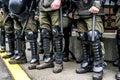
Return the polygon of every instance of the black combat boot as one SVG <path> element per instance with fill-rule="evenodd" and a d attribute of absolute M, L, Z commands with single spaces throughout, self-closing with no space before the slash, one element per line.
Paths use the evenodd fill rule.
<path fill-rule="evenodd" d="M 60 30 L 60 28 L 58 27 L 54 27 L 52 28 L 53 40 L 53 45 L 55 49 L 55 53 L 54 56 L 55 54 L 55 59 L 53 71 L 55 73 L 60 73 L 63 69 L 63 61 L 62 56 L 63 52 L 62 54 L 63 50 L 62 52 L 63 49 L 62 46 L 63 46 L 62 42 L 63 44 L 62 40 L 62 36 Z"/>
<path fill-rule="evenodd" d="M 90 60 L 90 55 L 88 51 L 89 51 L 89 48 L 87 38 L 87 34 L 85 32 L 81 32 L 80 34 L 79 32 L 79 38 L 81 41 L 82 50 L 82 54 L 83 58 L 82 56 L 83 60 L 81 64 L 80 68 L 78 68 L 76 69 L 76 73 L 82 74 L 81 73 L 91 72 L 92 70 L 92 66 Z"/>
<path fill-rule="evenodd" d="M 5 38 L 5 31 L 6 30 L 2 29 L 0 31 L 0 38 L 1 42 L 0 40 L 1 48 L 0 52 L 5 52 L 6 51 Z"/>
<path fill-rule="evenodd" d="M 16 34 L 15 39 L 16 37 L 16 48 L 17 52 L 18 52 L 16 57 L 14 59 L 10 59 L 9 62 L 10 64 L 14 64 L 27 63 L 27 61 L 25 53 L 25 36 L 23 35 L 24 36 L 20 36 L 21 31 L 20 33 L 20 31 L 16 31 L 15 34 Z M 19 37 L 18 35 L 19 33 Z"/>
<path fill-rule="evenodd" d="M 69 60 L 69 50 L 64 50 L 63 55 L 63 60 L 64 62 L 68 62 Z"/>
<path fill-rule="evenodd" d="M 47 29 L 42 29 L 41 33 L 43 41 L 43 46 L 44 54 L 43 58 L 44 62 L 41 64 L 36 66 L 36 69 L 40 70 L 41 69 L 49 68 L 53 67 L 53 62 L 51 57 L 50 48 L 50 36 L 51 38 L 50 33 Z"/>
<path fill-rule="evenodd" d="M 15 45 L 14 44 L 14 33 L 8 33 L 7 36 L 8 40 L 8 44 L 9 50 L 8 50 L 6 55 L 2 56 L 4 58 L 11 58 L 14 54 Z"/>

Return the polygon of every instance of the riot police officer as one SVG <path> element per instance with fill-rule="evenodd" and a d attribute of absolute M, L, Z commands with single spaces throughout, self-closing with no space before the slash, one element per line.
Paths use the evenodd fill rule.
<path fill-rule="evenodd" d="M 118 65 L 119 71 L 115 76 L 116 80 L 120 80 L 120 19 L 119 21 L 120 17 L 120 0 L 110 0 L 113 1 L 115 4 L 113 10 L 116 15 L 115 26 L 116 27 L 118 28 L 116 36 L 117 41 L 118 55 L 119 55 L 117 65 L 116 63 L 117 67 Z"/>
<path fill-rule="evenodd" d="M 62 38 L 59 22 L 59 10 L 61 2 L 61 0 L 48 0 L 50 1 L 44 0 L 40 0 L 39 8 L 40 10 L 40 25 L 42 32 L 41 30 L 41 34 L 43 42 L 44 58 L 44 62 L 41 64 L 35 67 L 38 69 L 42 69 L 46 68 L 53 67 L 53 62 L 50 45 L 51 40 L 53 40 L 53 47 L 55 51 L 54 58 L 55 61 L 54 64 L 53 72 L 56 73 L 57 73 L 61 72 L 63 68 L 62 55 Z"/>
<path fill-rule="evenodd" d="M 4 23 L 6 37 L 8 38 L 8 44 L 9 50 L 8 50 L 6 55 L 3 56 L 3 58 L 9 58 L 13 56 L 14 54 L 14 48 L 15 50 L 14 41 L 14 23 L 12 18 L 10 17 L 9 12 L 8 6 L 9 0 L 2 0 L 3 4 L 2 6 L 4 18 L 4 20 L 3 25 Z"/>
<path fill-rule="evenodd" d="M 101 49 L 105 48 L 101 45 L 103 44 L 101 40 L 103 31 L 104 31 L 102 20 L 100 16 L 100 15 L 104 15 L 101 13 L 103 13 L 101 9 L 102 7 L 103 0 L 73 0 L 73 4 L 72 4 L 75 9 L 75 11 L 74 11 L 72 16 L 70 12 L 69 16 L 72 18 L 72 17 L 77 20 L 77 26 L 79 35 L 79 39 L 81 40 L 82 51 L 83 59 L 80 67 L 76 69 L 76 73 L 79 73 L 80 74 L 92 71 L 94 72 L 93 75 L 93 80 L 102 80 L 103 72 L 103 57 L 102 55 L 104 51 Z M 96 21 L 95 25 L 96 24 L 94 32 L 94 35 L 92 35 L 92 15 L 94 15 L 94 19 L 96 16 Z M 91 44 L 92 52 L 93 53 L 89 52 L 89 50 L 90 46 Z M 92 36 L 95 39 L 93 40 L 92 41 Z"/>
<path fill-rule="evenodd" d="M 6 51 L 5 40 L 5 31 L 3 23 L 4 20 L 3 15 L 3 8 L 2 10 L 3 4 L 1 0 L 0 2 L 0 39 L 1 37 L 0 41 L 0 45 L 1 47 L 0 52 L 5 52 Z"/>
<path fill-rule="evenodd" d="M 8 62 L 12 64 L 21 63 L 26 63 L 27 61 L 25 53 L 25 34 L 28 41 L 30 44 L 32 56 L 32 59 L 30 61 L 30 66 L 29 64 L 28 69 L 34 69 L 37 67 L 35 66 L 39 64 L 39 55 L 37 53 L 37 37 L 38 32 L 37 32 L 38 30 L 36 26 L 37 24 L 36 20 L 34 18 L 37 14 L 39 12 L 35 12 L 37 11 L 37 2 L 38 4 L 37 0 L 16 0 L 18 1 L 14 0 L 10 0 L 9 3 L 9 8 L 11 17 L 15 20 L 15 25 L 18 25 L 16 26 L 15 27 L 15 34 L 16 44 L 17 56 L 13 59 L 12 59 Z"/>
<path fill-rule="evenodd" d="M 73 20 L 68 17 L 68 13 L 69 13 L 71 9 L 70 8 L 71 0 L 64 0 L 62 3 L 62 11 L 63 21 L 62 19 L 63 23 L 63 31 L 64 43 L 63 41 L 64 45 L 63 43 L 64 48 L 63 55 L 63 60 L 64 62 L 68 62 L 69 60 L 69 56 L 70 52 L 69 47 L 69 38 L 71 33 L 72 21 Z"/>

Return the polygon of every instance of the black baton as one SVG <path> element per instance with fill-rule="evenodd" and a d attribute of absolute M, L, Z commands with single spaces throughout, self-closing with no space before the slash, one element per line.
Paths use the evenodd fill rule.
<path fill-rule="evenodd" d="M 96 14 L 93 14 L 92 25 L 92 41 L 94 41 L 95 30 L 96 22 Z"/>
<path fill-rule="evenodd" d="M 59 13 L 60 17 L 60 23 L 61 33 L 63 36 L 63 19 L 62 6 L 62 2 L 60 8 L 59 12 L 60 14 Z"/>

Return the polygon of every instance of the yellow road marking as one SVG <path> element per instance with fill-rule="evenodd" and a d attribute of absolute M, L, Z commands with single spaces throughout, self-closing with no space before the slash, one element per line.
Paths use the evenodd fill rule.
<path fill-rule="evenodd" d="M 14 80 L 31 80 L 29 77 L 24 71 L 18 64 L 9 64 L 9 62 L 7 62 L 11 59 L 3 59 L 2 57 L 2 59 L 4 62 L 10 73 Z M 0 53 L 0 55 L 1 57 L 7 53 L 5 51 L 4 53 Z"/>

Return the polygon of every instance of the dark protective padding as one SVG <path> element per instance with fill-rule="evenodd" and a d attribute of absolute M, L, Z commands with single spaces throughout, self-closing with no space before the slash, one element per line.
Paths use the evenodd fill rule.
<path fill-rule="evenodd" d="M 25 10 L 27 6 L 29 1 L 27 0 L 9 0 L 9 8 L 11 12 L 15 14 L 19 14 L 23 12 L 25 11 L 23 10 Z"/>
<path fill-rule="evenodd" d="M 98 72 L 96 68 L 97 68 L 101 69 L 98 71 L 102 71 L 103 69 L 103 61 L 102 56 L 103 58 L 102 53 L 101 40 L 101 35 L 97 30 L 93 31 L 95 32 L 94 35 L 94 41 L 92 41 L 92 31 L 89 31 L 88 34 L 88 39 L 90 43 L 92 46 L 91 45 L 93 53 L 94 57 L 93 55 L 94 61 L 94 65 L 93 63 L 94 67 L 93 71 Z"/>
<path fill-rule="evenodd" d="M 101 36 L 102 36 L 96 29 L 94 32 L 94 39 L 95 41 L 100 40 L 101 40 Z M 92 32 L 92 30 L 90 30 L 90 32 L 89 30 L 87 34 L 88 36 L 88 40 L 91 41 L 92 41 L 92 35 L 93 37 Z"/>
<path fill-rule="evenodd" d="M 46 29 L 42 29 L 41 32 L 41 37 L 44 38 L 49 38 L 50 40 L 51 35 L 49 31 Z"/>
<path fill-rule="evenodd" d="M 88 41 L 91 42 L 94 55 L 94 60 L 97 61 L 102 60 L 102 56 L 101 45 L 101 35 L 96 29 L 94 32 L 94 41 L 92 41 L 92 31 L 91 30 L 87 33 L 88 35 Z"/>
<path fill-rule="evenodd" d="M 117 45 L 119 45 L 120 47 L 120 30 L 118 30 L 116 36 L 117 41 Z"/>
<path fill-rule="evenodd" d="M 98 67 L 104 67 L 103 66 L 103 61 L 102 57 L 103 57 L 102 55 L 102 51 L 101 47 L 102 49 L 101 44 L 101 35 L 96 29 L 94 32 L 94 37 L 92 34 L 92 33 L 91 29 L 90 31 L 88 31 L 87 35 L 88 33 L 88 40 L 92 46 L 91 45 L 93 53 L 94 57 L 93 55 L 94 61 L 94 65 L 93 63 L 94 67 L 100 68 Z M 92 35 L 93 36 L 94 38 L 94 42 L 92 39 Z M 96 69 L 92 69 L 96 72 L 97 72 Z M 104 69 L 101 68 L 101 70 L 100 71 Z"/>
<path fill-rule="evenodd" d="M 21 38 L 19 39 L 24 40 L 25 34 L 21 35 L 21 30 L 15 30 L 14 35 L 15 33 L 15 39 Z"/>
<path fill-rule="evenodd" d="M 22 56 L 25 55 L 25 37 L 24 33 L 21 37 L 21 30 L 15 30 L 15 38 L 16 42 L 15 40 L 16 44 L 15 42 L 16 50 L 18 51 L 18 55 Z"/>
<path fill-rule="evenodd" d="M 44 29 L 41 29 L 41 36 L 43 43 L 43 47 L 44 55 L 43 60 L 44 58 L 44 62 L 48 62 L 51 61 L 51 57 L 50 48 L 50 40 L 51 36 L 50 32 L 46 29 L 42 28 Z"/>
<path fill-rule="evenodd" d="M 89 49 L 89 48 L 88 44 L 89 46 L 87 38 L 87 33 L 85 32 L 80 32 L 79 35 L 79 39 L 81 40 L 81 44 L 82 48 L 81 46 L 82 50 L 82 61 L 83 59 L 82 64 L 84 64 L 80 66 L 84 68 L 87 67 L 90 63 L 90 56 L 89 52 L 90 54 Z M 89 63 L 85 66 L 82 66 L 85 64 L 83 63 Z"/>
<path fill-rule="evenodd" d="M 62 36 L 60 31 L 60 27 L 52 27 L 52 28 L 53 42 L 54 42 L 53 45 L 55 48 L 55 53 L 56 51 L 55 57 L 55 61 L 57 64 L 61 64 L 62 62 L 62 42 L 63 44 L 62 40 Z"/>
<path fill-rule="evenodd" d="M 14 39 L 15 36 L 13 31 L 8 33 L 7 31 L 6 33 L 6 37 L 9 39 Z"/>
<path fill-rule="evenodd" d="M 38 36 L 38 34 L 32 31 L 30 31 L 26 32 L 26 34 L 27 40 L 31 40 L 36 41 Z"/>
<path fill-rule="evenodd" d="M 10 38 L 9 36 L 8 41 L 8 45 L 9 49 L 8 52 L 12 52 L 10 53 L 14 54 L 15 47 L 15 43 L 14 38 Z"/>
<path fill-rule="evenodd" d="M 0 34 L 1 34 L 0 39 L 1 37 L 1 46 L 5 48 L 5 30 L 3 29 L 1 29 L 1 33 Z"/>
<path fill-rule="evenodd" d="M 61 36 L 61 34 L 60 27 L 52 27 L 52 34 L 54 38 L 56 38 L 60 36 Z"/>
<path fill-rule="evenodd" d="M 0 31 L 0 41 L 1 49 L 5 50 L 6 46 L 5 45 L 5 30 L 1 28 Z"/>
<path fill-rule="evenodd" d="M 79 39 L 83 41 L 86 41 L 88 37 L 87 38 L 87 33 L 85 32 L 80 32 L 79 35 Z"/>
<path fill-rule="evenodd" d="M 120 70 L 120 30 L 118 30 L 116 35 L 117 43 L 118 52 L 119 60 L 118 64 L 119 72 Z"/>
<path fill-rule="evenodd" d="M 39 62 L 39 55 L 37 53 L 37 42 L 30 42 L 31 51 L 32 55 L 32 58 L 30 63 Z"/>
<path fill-rule="evenodd" d="M 9 50 L 8 51 L 12 53 L 13 54 L 14 54 L 15 44 L 15 36 L 13 31 L 9 31 L 11 32 L 6 32 L 6 35 L 8 39 L 8 44 Z"/>
<path fill-rule="evenodd" d="M 1 34 L 4 35 L 5 35 L 5 29 L 1 29 Z"/>

